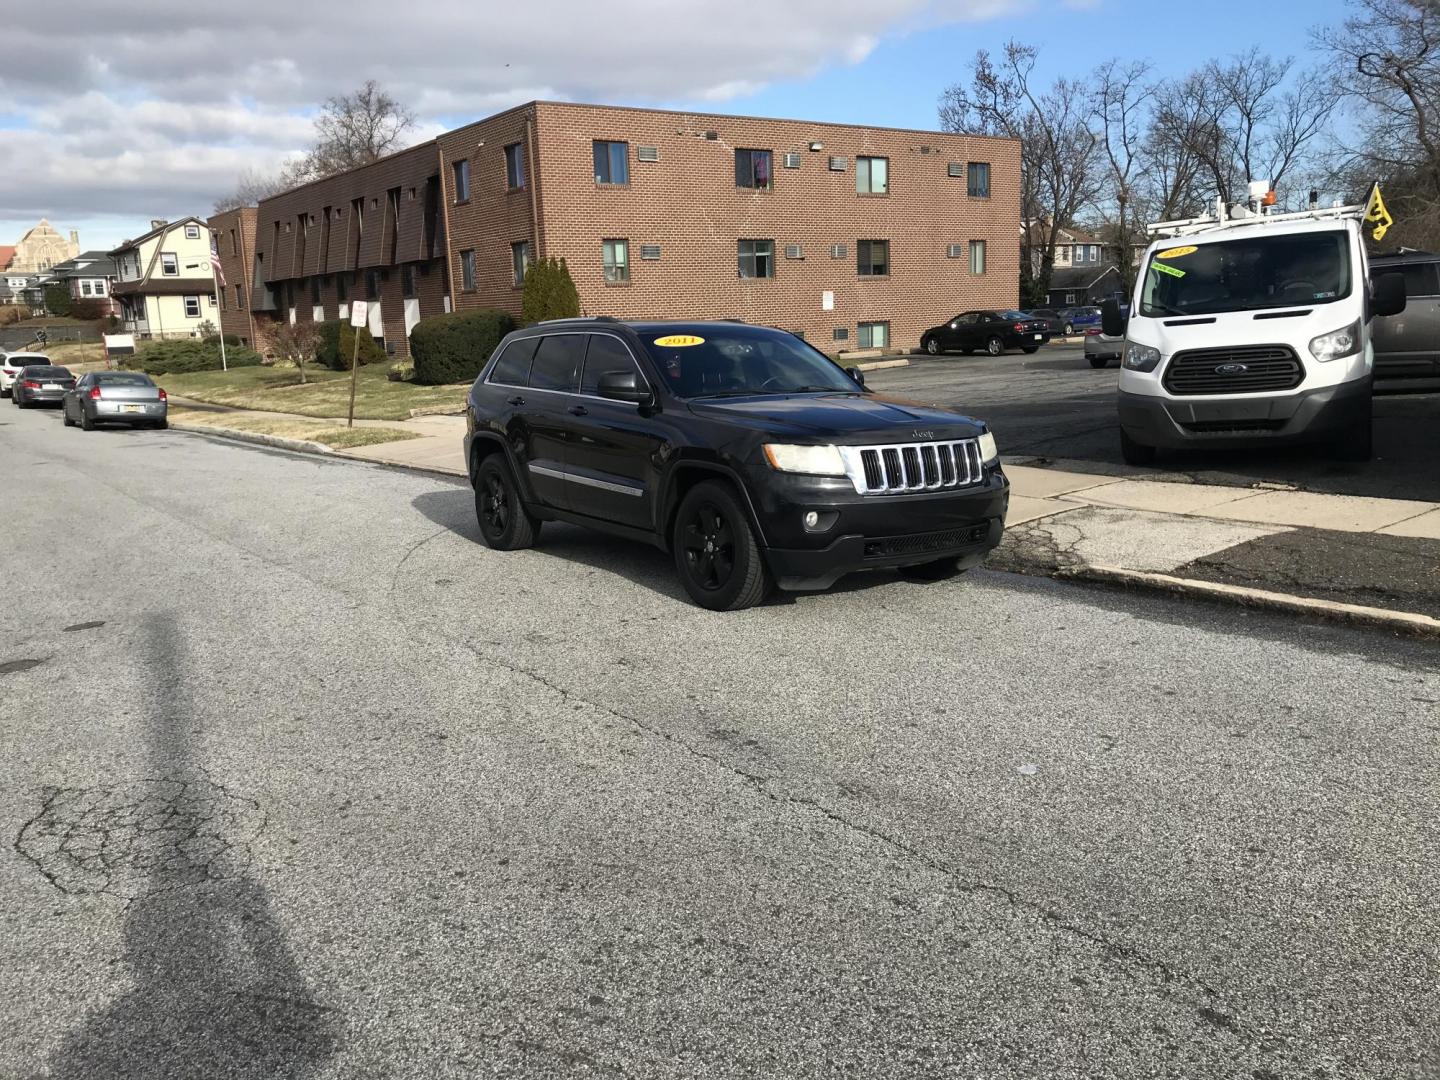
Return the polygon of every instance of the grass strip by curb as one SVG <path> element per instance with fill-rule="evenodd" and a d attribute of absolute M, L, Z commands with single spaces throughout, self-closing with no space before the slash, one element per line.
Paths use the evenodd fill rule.
<path fill-rule="evenodd" d="M 418 433 L 398 428 L 367 426 L 351 428 L 332 421 L 299 418 L 289 419 L 247 415 L 242 412 L 215 414 L 202 411 L 178 408 L 171 410 L 172 426 L 186 425 L 188 429 L 200 428 L 220 432 L 237 431 L 277 438 L 323 445 L 329 449 L 347 449 L 418 438 Z"/>
<path fill-rule="evenodd" d="M 1418 613 L 1398 611 L 1281 593 L 1249 587 L 1104 566 L 1054 570 L 1049 576 L 1062 580 L 1079 580 L 1207 599 L 1244 607 L 1320 618 L 1336 622 L 1389 630 L 1417 637 L 1440 638 L 1440 619 Z"/>

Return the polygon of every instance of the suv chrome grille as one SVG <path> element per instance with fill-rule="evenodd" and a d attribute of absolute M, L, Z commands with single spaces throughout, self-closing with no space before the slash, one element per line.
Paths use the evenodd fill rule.
<path fill-rule="evenodd" d="M 983 469 L 977 440 L 969 439 L 951 442 L 933 442 L 875 446 L 839 446 L 849 477 L 858 493 L 866 495 L 902 494 L 962 487 L 980 483 L 983 479 Z"/>

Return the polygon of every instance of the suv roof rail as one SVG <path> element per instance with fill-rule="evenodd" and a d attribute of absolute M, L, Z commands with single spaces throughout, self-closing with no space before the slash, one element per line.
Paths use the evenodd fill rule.
<path fill-rule="evenodd" d="M 537 325 L 547 325 L 557 323 L 582 322 L 609 322 L 614 323 L 622 321 L 611 316 L 605 315 L 581 315 L 583 316 L 568 317 L 538 321 Z"/>

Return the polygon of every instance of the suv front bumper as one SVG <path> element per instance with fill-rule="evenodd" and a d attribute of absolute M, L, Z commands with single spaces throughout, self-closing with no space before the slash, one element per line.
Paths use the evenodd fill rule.
<path fill-rule="evenodd" d="M 1371 416 L 1372 383 L 1369 378 L 1279 397 L 1257 397 L 1199 400 L 1133 394 L 1120 390 L 1118 405 L 1120 424 L 1131 438 L 1144 445 L 1172 449 L 1218 446 L 1241 449 L 1315 440 L 1339 433 Z"/>
<path fill-rule="evenodd" d="M 848 479 L 829 479 L 767 472 L 762 482 L 749 485 L 761 500 L 754 506 L 764 540 L 764 555 L 779 588 L 794 591 L 823 590 L 847 573 L 867 569 L 904 567 L 954 557 L 964 568 L 980 563 L 1002 538 L 1010 487 L 1000 467 L 986 468 L 984 482 L 964 488 L 906 495 L 858 495 Z M 816 510 L 826 527 L 810 531 L 802 525 L 805 513 Z"/>

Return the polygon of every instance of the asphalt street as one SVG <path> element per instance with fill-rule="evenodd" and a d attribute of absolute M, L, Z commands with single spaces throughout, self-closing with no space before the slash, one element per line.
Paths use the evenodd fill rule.
<path fill-rule="evenodd" d="M 938 359 L 914 356 L 908 368 L 875 371 L 866 378 L 873 389 L 964 409 L 992 423 L 1005 455 L 1042 457 L 1081 471 L 1146 474 L 1160 478 L 1187 478 L 1195 482 L 1246 486 L 1261 482 L 1343 494 L 1440 501 L 1440 393 L 1409 394 L 1377 393 L 1374 405 L 1375 459 L 1366 463 L 1339 462 L 1325 447 L 1309 446 L 1255 451 L 1163 452 L 1156 469 L 1135 470 L 1122 464 L 1115 403 L 1118 366 L 1092 369 L 1079 346 L 1048 346 L 1030 357 L 1017 351 L 999 357 L 948 355 Z"/>
<path fill-rule="evenodd" d="M 431 476 L 161 432 L 63 430 L 58 413 L 10 410 L 0 413 L 0 514 L 9 554 L 0 619 L 0 971 L 0 1076 L 17 1078 L 786 1077 L 1432 1078 L 1440 1068 L 1440 783 L 1440 653 L 1431 645 L 1289 620 L 982 571 L 931 586 L 873 574 L 829 592 L 722 616 L 687 605 L 661 552 L 548 525 L 538 550 L 501 555 L 478 544 L 468 488 Z M 1017 356 L 971 364 L 980 372 L 1028 363 Z"/>

